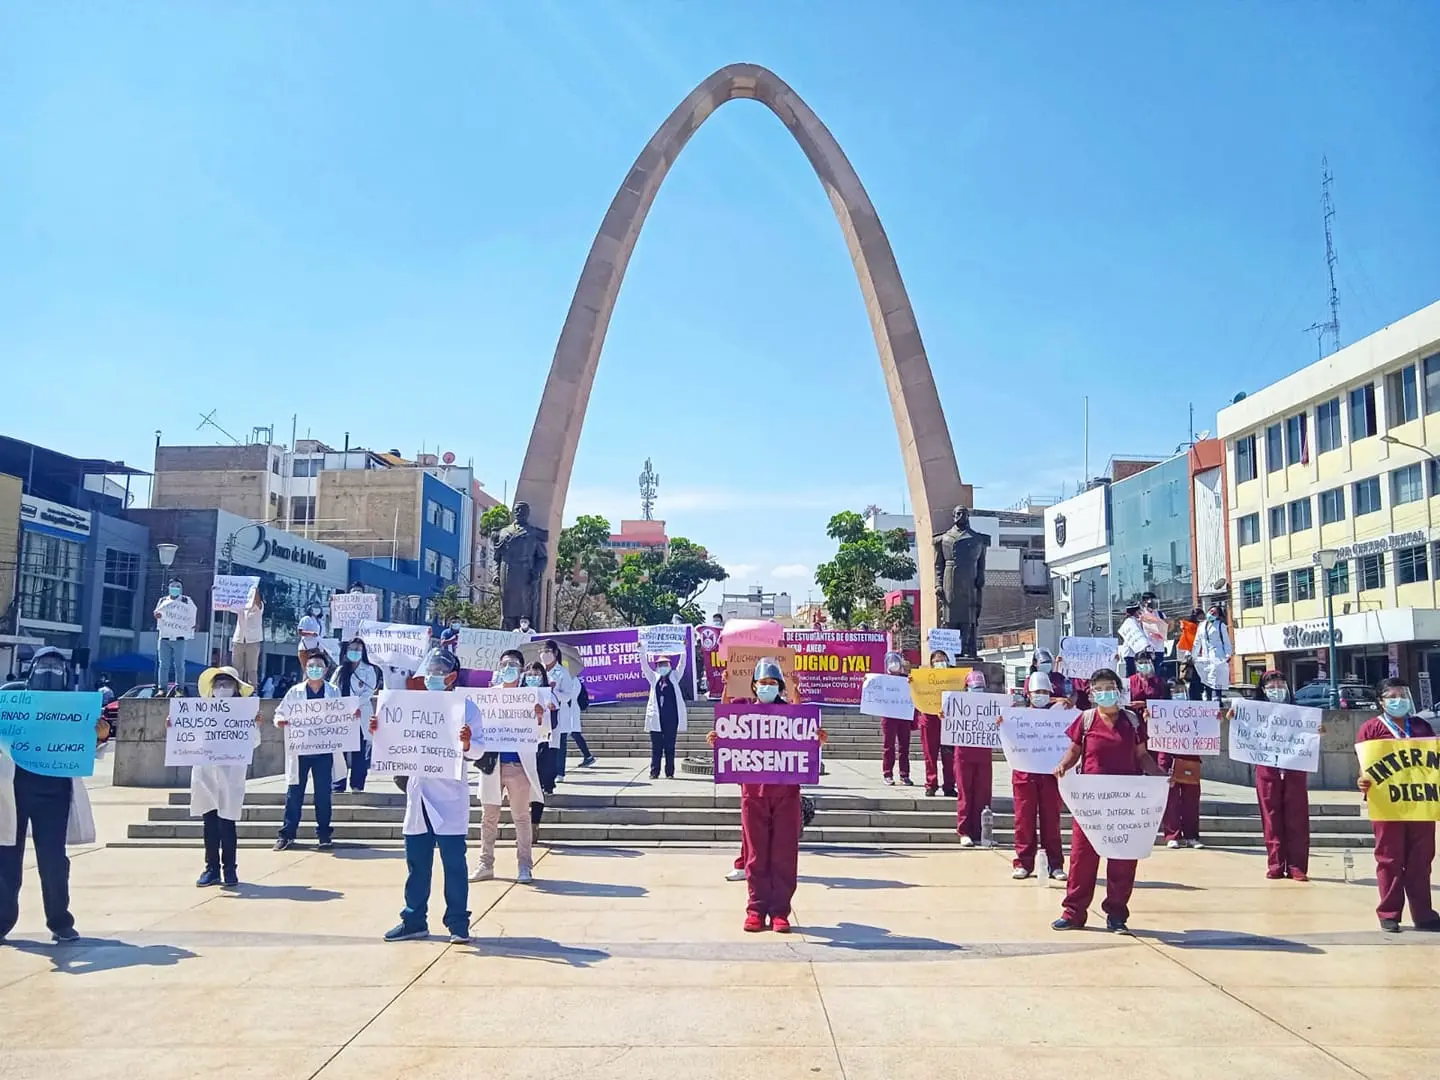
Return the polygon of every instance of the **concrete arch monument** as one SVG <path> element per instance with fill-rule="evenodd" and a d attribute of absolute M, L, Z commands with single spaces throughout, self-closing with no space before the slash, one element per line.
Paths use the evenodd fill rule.
<path fill-rule="evenodd" d="M 722 104 L 740 97 L 760 101 L 778 117 L 802 149 L 826 191 L 847 242 L 873 330 L 900 441 L 919 542 L 922 626 L 936 625 L 936 571 L 930 545 L 937 521 L 948 523 L 956 505 L 971 506 L 971 489 L 961 481 L 950 436 L 916 320 L 889 241 L 867 192 L 834 137 L 794 90 L 767 68 L 751 64 L 733 64 L 716 71 L 695 88 L 667 118 L 641 152 L 615 196 L 594 239 L 560 335 L 516 489 L 516 501 L 528 503 L 534 523 L 548 532 L 549 565 L 553 566 L 575 454 L 599 358 L 624 274 L 648 211 L 669 169 L 698 127 Z M 549 628 L 554 593 L 548 573 L 535 622 Z"/>

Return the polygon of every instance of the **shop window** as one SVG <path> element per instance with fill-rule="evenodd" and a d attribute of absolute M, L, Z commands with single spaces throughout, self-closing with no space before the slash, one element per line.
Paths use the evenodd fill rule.
<path fill-rule="evenodd" d="M 1394 427 L 1413 421 L 1419 417 L 1419 406 L 1415 365 L 1411 365 L 1386 376 L 1387 417 L 1389 426 Z"/>
<path fill-rule="evenodd" d="M 1343 488 L 1337 488 L 1322 492 L 1319 496 L 1321 521 L 1322 525 L 1330 524 L 1341 521 L 1345 518 L 1345 494 Z"/>
<path fill-rule="evenodd" d="M 1283 506 L 1269 508 L 1269 519 L 1270 535 L 1272 539 L 1285 536 L 1288 530 L 1287 521 L 1287 509 Z"/>
<path fill-rule="evenodd" d="M 1289 504 L 1290 531 L 1293 533 L 1307 530 L 1311 528 L 1313 523 L 1311 501 L 1308 497 Z"/>
<path fill-rule="evenodd" d="M 1374 436 L 1378 428 L 1376 414 L 1375 392 L 1374 383 L 1368 383 L 1349 392 L 1350 438 L 1355 441 Z"/>
<path fill-rule="evenodd" d="M 1315 578 L 1313 566 L 1293 571 L 1292 579 L 1294 600 L 1298 602 L 1313 599 L 1315 595 Z"/>
<path fill-rule="evenodd" d="M 1263 591 L 1262 580 L 1258 578 L 1245 580 L 1240 583 L 1241 595 L 1241 609 L 1246 610 L 1263 607 Z"/>
<path fill-rule="evenodd" d="M 1308 463 L 1309 457 L 1308 445 L 1307 414 L 1301 413 L 1285 419 L 1285 448 L 1287 465 Z"/>
<path fill-rule="evenodd" d="M 1384 588 L 1386 583 L 1385 576 L 1385 567 L 1383 554 L 1377 554 L 1361 556 L 1358 561 L 1359 567 L 1359 588 L 1363 591 Z"/>
<path fill-rule="evenodd" d="M 1237 522 L 1238 543 L 1241 547 L 1258 543 L 1260 538 L 1259 516 L 1257 512 L 1239 518 Z"/>
<path fill-rule="evenodd" d="M 1272 600 L 1274 604 L 1290 604 L 1290 582 L 1288 573 L 1283 572 L 1272 575 Z"/>
<path fill-rule="evenodd" d="M 1397 549 L 1395 553 L 1395 571 L 1398 585 L 1429 581 L 1427 546 L 1417 545 L 1412 547 Z"/>
<path fill-rule="evenodd" d="M 1339 396 L 1318 405 L 1316 411 L 1316 437 L 1318 452 L 1323 453 L 1339 449 L 1341 445 L 1341 404 Z"/>
<path fill-rule="evenodd" d="M 1253 434 L 1237 440 L 1235 444 L 1235 455 L 1237 484 L 1256 479 L 1257 475 L 1256 448 L 1255 436 Z"/>
<path fill-rule="evenodd" d="M 1356 517 L 1380 511 L 1382 507 L 1380 485 L 1378 476 L 1354 483 L 1353 488 L 1354 512 Z"/>

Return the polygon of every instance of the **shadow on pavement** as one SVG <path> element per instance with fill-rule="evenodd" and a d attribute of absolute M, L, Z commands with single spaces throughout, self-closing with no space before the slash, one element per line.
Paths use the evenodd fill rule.
<path fill-rule="evenodd" d="M 470 943 L 471 949 L 476 955 L 489 958 L 527 959 L 585 969 L 608 958 L 612 955 L 606 950 L 565 945 L 550 939 L 506 936 L 499 938 L 472 938 Z"/>
<path fill-rule="evenodd" d="M 638 898 L 648 895 L 648 888 L 638 885 L 613 884 L 549 879 L 536 879 L 533 883 L 534 891 L 554 895 L 617 898 Z"/>
<path fill-rule="evenodd" d="M 1312 955 L 1324 954 L 1325 950 L 1302 942 L 1285 938 L 1221 930 L 1192 930 L 1177 932 L 1132 930 L 1132 936 L 1180 949 L 1210 949 L 1215 950 L 1271 952 Z"/>
<path fill-rule="evenodd" d="M 1136 881 L 1134 885 L 1135 889 L 1161 890 L 1195 892 L 1206 891 L 1203 887 L 1176 882 L 1162 881 Z"/>
<path fill-rule="evenodd" d="M 863 951 L 940 951 L 961 952 L 964 946 L 931 938 L 893 935 L 887 928 L 846 922 L 842 922 L 833 927 L 816 927 L 801 925 L 800 930 L 805 940 L 835 948 Z"/>
<path fill-rule="evenodd" d="M 868 890 L 907 889 L 920 887 L 914 884 L 895 880 L 831 876 L 799 875 L 797 879 L 798 883 L 821 885 L 827 888 L 843 890 Z"/>
<path fill-rule="evenodd" d="M 333 858 L 344 860 L 364 861 L 369 860 L 402 860 L 406 857 L 403 848 L 356 847 L 338 846 L 330 853 Z"/>
<path fill-rule="evenodd" d="M 549 850 L 549 856 L 609 858 L 640 858 L 644 854 L 641 850 L 613 847 L 551 846 Z"/>
<path fill-rule="evenodd" d="M 911 858 L 912 856 L 905 852 L 888 849 L 879 849 L 837 846 L 829 845 L 808 847 L 803 844 L 803 833 L 802 836 L 802 849 L 807 854 L 826 857 L 867 858 L 877 859 L 888 858 Z"/>
<path fill-rule="evenodd" d="M 222 890 L 220 895 L 239 899 L 260 900 L 287 900 L 303 902 L 324 902 L 342 899 L 345 894 L 340 891 L 315 888 L 303 885 L 272 885 L 241 883 L 240 885 Z"/>
<path fill-rule="evenodd" d="M 166 944 L 138 945 L 114 939 L 83 939 L 68 945 L 51 945 L 36 941 L 8 939 L 6 945 L 19 951 L 49 957 L 55 973 L 77 975 L 132 967 L 155 966 L 173 966 L 182 960 L 195 958 L 197 953 Z"/>

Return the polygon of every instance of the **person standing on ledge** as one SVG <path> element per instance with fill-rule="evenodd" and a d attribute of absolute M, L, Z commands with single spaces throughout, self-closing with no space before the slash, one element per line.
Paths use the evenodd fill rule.
<path fill-rule="evenodd" d="M 183 594 L 183 582 L 177 577 L 170 580 L 166 595 L 156 605 L 153 614 L 157 622 L 157 687 L 160 693 L 173 686 L 178 696 L 185 694 L 187 641 L 194 636 L 198 613 L 192 600 Z M 162 615 L 171 615 L 169 627 L 162 623 Z"/>

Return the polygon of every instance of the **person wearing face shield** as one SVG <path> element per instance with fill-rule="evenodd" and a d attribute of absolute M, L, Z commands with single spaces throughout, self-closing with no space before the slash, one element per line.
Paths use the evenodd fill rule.
<path fill-rule="evenodd" d="M 948 797 L 956 797 L 956 755 L 941 745 L 942 723 L 940 715 L 920 713 L 917 709 L 914 721 L 920 732 L 925 774 L 925 795 L 935 796 L 942 782 L 944 795 Z M 930 653 L 929 667 L 941 669 L 949 668 L 949 655 L 942 650 L 936 649 Z"/>
<path fill-rule="evenodd" d="M 188 640 L 194 636 L 198 613 L 193 601 L 183 594 L 183 585 L 179 578 L 172 578 L 168 584 L 167 593 L 157 604 L 153 613 L 157 623 L 157 686 L 162 688 L 173 685 L 183 691 L 185 684 L 185 654 Z"/>
<path fill-rule="evenodd" d="M 957 782 L 957 829 L 962 847 L 972 848 L 982 840 L 982 813 L 992 803 L 993 759 L 990 747 L 955 746 L 953 752 Z M 985 673 L 977 669 L 970 672 L 966 679 L 966 693 L 988 693 L 988 687 Z"/>
<path fill-rule="evenodd" d="M 1173 778 L 1162 823 L 1162 832 L 1169 849 L 1188 847 L 1199 849 L 1204 847 L 1200 834 L 1200 777 L 1201 761 L 1200 756 L 1160 753 L 1155 756 L 1159 770 Z M 1128 679 L 1131 710 L 1138 716 L 1140 735 L 1143 741 L 1148 742 L 1149 700 L 1171 700 L 1171 687 L 1158 672 L 1158 659 L 1148 651 L 1135 656 L 1136 673 Z"/>
<path fill-rule="evenodd" d="M 317 844 L 319 850 L 332 850 L 332 784 L 336 770 L 335 759 L 339 758 L 343 769 L 343 754 L 292 754 L 287 752 L 287 790 L 283 821 L 273 849 L 281 852 L 293 846 L 297 836 L 307 779 L 313 778 Z M 283 729 L 287 723 L 280 711 L 288 703 L 320 698 L 337 698 L 342 696 L 336 686 L 326 680 L 328 665 L 326 654 L 317 649 L 307 655 L 304 662 L 304 679 L 287 690 L 276 713 L 274 722 L 277 728 Z"/>
<path fill-rule="evenodd" d="M 894 771 L 898 759 L 898 764 L 901 783 L 906 786 L 914 786 L 910 776 L 910 737 L 915 725 L 913 717 L 904 719 L 884 717 L 882 721 L 883 750 L 882 757 L 882 768 L 884 784 L 894 786 Z M 904 658 L 899 652 L 887 652 L 885 659 L 886 673 L 893 676 L 901 676 L 907 674 Z"/>
<path fill-rule="evenodd" d="M 1398 934 L 1402 915 L 1407 902 L 1415 929 L 1440 933 L 1440 916 L 1434 908 L 1431 891 L 1432 864 L 1436 853 L 1436 825 L 1434 821 L 1373 821 L 1372 827 L 1375 838 L 1374 854 L 1380 902 L 1376 910 L 1381 931 Z M 1362 724 L 1356 734 L 1356 743 L 1377 739 L 1426 739 L 1436 737 L 1433 728 L 1426 720 L 1414 715 L 1414 701 L 1407 683 L 1397 678 L 1389 678 L 1380 683 L 1381 713 Z M 1372 781 L 1362 773 L 1358 781 L 1359 789 L 1367 795 Z"/>
<path fill-rule="evenodd" d="M 1034 874 L 1037 854 L 1041 846 L 1045 849 L 1051 879 L 1065 881 L 1063 842 L 1061 827 L 1061 799 L 1057 778 L 1053 775 L 1012 770 L 1012 792 L 1014 803 L 1014 830 L 1015 854 L 1012 864 L 1012 878 L 1022 881 Z M 1053 695 L 1051 680 L 1046 673 L 1035 672 L 1029 676 L 1026 686 L 1028 707 L 1040 709 L 1063 706 L 1063 701 Z"/>
<path fill-rule="evenodd" d="M 1050 679 L 1052 699 L 1065 701 L 1071 707 L 1082 709 L 1091 708 L 1091 703 L 1084 682 L 1069 679 L 1058 671 L 1057 659 L 1048 649 L 1038 648 L 1032 652 L 1030 673 L 1041 672 Z"/>
<path fill-rule="evenodd" d="M 1233 656 L 1233 645 L 1223 618 L 1223 606 L 1217 602 L 1212 602 L 1208 607 L 1205 623 L 1197 629 L 1192 654 L 1197 672 L 1201 667 L 1200 661 L 1218 661 L 1229 662 Z M 1218 700 L 1220 692 L 1208 685 L 1203 685 L 1204 700 Z"/>
<path fill-rule="evenodd" d="M 650 779 L 658 779 L 663 760 L 666 779 L 674 779 L 676 745 L 678 734 L 687 731 L 687 712 L 680 685 L 685 669 L 685 655 L 682 649 L 677 663 L 672 666 L 670 655 L 652 654 L 647 658 L 646 651 L 641 649 L 641 668 L 651 685 L 645 713 L 645 729 L 649 733 L 651 745 Z"/>
<path fill-rule="evenodd" d="M 236 858 L 236 824 L 241 818 L 248 767 L 244 765 L 196 765 L 191 768 L 190 789 L 190 816 L 203 819 L 205 858 L 205 870 L 196 882 L 197 887 L 223 886 L 229 888 L 238 885 Z M 200 697 L 209 698 L 250 697 L 254 691 L 254 687 L 243 681 L 235 667 L 208 668 L 197 680 Z M 257 712 L 256 725 L 262 722 Z"/>
<path fill-rule="evenodd" d="M 342 697 L 355 697 L 359 699 L 362 740 L 361 750 L 345 753 L 344 758 L 349 773 L 342 772 L 332 785 L 334 793 L 344 793 L 348 784 L 355 792 L 363 792 L 368 775 L 373 745 L 370 736 L 369 722 L 374 712 L 375 696 L 382 687 L 384 675 L 381 669 L 370 661 L 366 642 L 357 636 L 344 644 L 341 661 L 331 676 L 331 681 Z"/>
<path fill-rule="evenodd" d="M 1255 783 L 1267 856 L 1267 879 L 1281 879 L 1287 877 L 1301 882 L 1308 881 L 1309 833 L 1310 811 L 1308 799 L 1308 775 L 1305 771 L 1256 765 Z M 1261 677 L 1260 686 L 1265 699 L 1275 704 L 1293 704 L 1294 700 L 1285 677 L 1279 671 L 1268 671 Z"/>
<path fill-rule="evenodd" d="M 480 861 L 470 880 L 475 882 L 494 879 L 495 849 L 503 801 L 508 797 L 515 834 L 517 866 L 516 883 L 527 884 L 533 882 L 533 812 L 537 804 L 543 811 L 544 797 L 534 752 L 487 752 L 480 756 L 477 763 L 480 774 L 478 793 L 482 808 Z M 529 664 L 517 679 L 501 681 L 497 685 L 542 689 L 550 686 L 543 662 Z M 537 723 L 545 723 L 546 709 L 538 703 L 535 708 Z"/>
<path fill-rule="evenodd" d="M 323 634 L 322 607 L 313 602 L 307 606 L 306 612 L 299 621 L 297 628 L 298 645 L 297 646 L 300 663 L 304 666 L 309 655 L 320 650 L 320 639 Z"/>
<path fill-rule="evenodd" d="M 89 844 L 95 842 L 95 824 L 84 780 L 75 777 L 42 775 L 19 766 L 6 752 L 0 749 L 0 943 L 18 922 L 26 836 L 32 835 L 46 923 L 56 944 L 68 944 L 80 940 L 69 906 L 69 860 L 65 852 L 66 844 Z M 69 690 L 68 661 L 58 649 L 46 645 L 35 652 L 26 681 L 28 691 L 39 693 Z M 107 749 L 110 727 L 102 718 L 96 722 L 97 758 Z"/>

